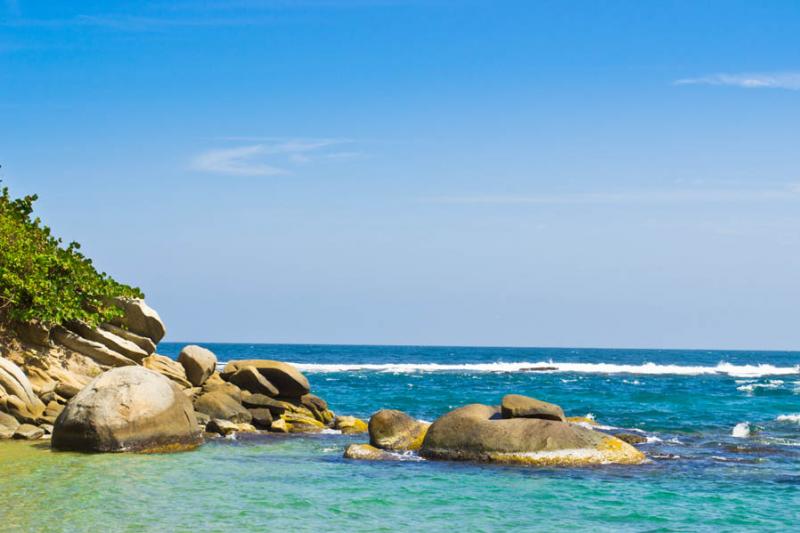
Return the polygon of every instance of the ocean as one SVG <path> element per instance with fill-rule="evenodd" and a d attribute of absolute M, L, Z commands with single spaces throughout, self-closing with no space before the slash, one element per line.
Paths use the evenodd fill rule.
<path fill-rule="evenodd" d="M 497 404 L 505 393 L 520 393 L 561 405 L 568 416 L 591 416 L 604 428 L 641 434 L 648 442 L 639 446 L 650 459 L 643 465 L 570 468 L 539 468 L 425 461 L 412 456 L 397 462 L 357 462 L 341 458 L 347 443 L 367 441 L 365 435 L 247 436 L 210 442 L 195 452 L 158 455 L 86 455 L 50 452 L 46 444 L 0 443 L 0 493 L 7 495 L 0 509 L 0 529 L 15 531 L 227 531 L 236 530 L 331 531 L 452 531 L 550 531 L 571 528 L 582 531 L 726 531 L 754 529 L 785 531 L 800 528 L 800 352 L 513 348 L 206 344 L 220 359 L 265 358 L 292 362 L 306 373 L 316 394 L 326 399 L 334 412 L 367 418 L 379 408 L 396 408 L 429 422 L 452 408 L 475 402 Z M 158 352 L 175 357 L 184 343 L 161 343 Z"/>

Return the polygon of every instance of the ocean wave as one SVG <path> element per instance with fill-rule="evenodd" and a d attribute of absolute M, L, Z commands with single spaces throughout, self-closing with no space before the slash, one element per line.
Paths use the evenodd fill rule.
<path fill-rule="evenodd" d="M 791 423 L 800 424 L 800 413 L 795 414 L 779 415 L 776 419 L 776 421 L 781 422 L 787 422 Z"/>
<path fill-rule="evenodd" d="M 772 389 L 778 389 L 782 387 L 785 381 L 779 380 L 771 380 L 767 383 L 754 383 L 747 385 L 742 385 L 736 388 L 737 390 L 751 393 L 758 389 L 763 389 L 767 390 Z"/>
<path fill-rule="evenodd" d="M 731 436 L 738 438 L 747 438 L 751 436 L 751 430 L 749 422 L 742 422 L 735 425 L 731 432 Z"/>
<path fill-rule="evenodd" d="M 789 367 L 780 367 L 768 364 L 744 365 L 736 365 L 722 361 L 714 366 L 689 366 L 670 364 L 643 363 L 638 365 L 630 364 L 600 363 L 582 363 L 547 361 L 534 362 L 456 363 L 349 363 L 330 364 L 320 363 L 291 363 L 301 371 L 312 373 L 357 372 L 365 371 L 391 373 L 395 374 L 425 372 L 485 372 L 492 373 L 547 372 L 591 373 L 600 374 L 676 375 L 725 375 L 741 378 L 754 378 L 766 376 L 791 375 L 800 374 L 800 365 Z"/>

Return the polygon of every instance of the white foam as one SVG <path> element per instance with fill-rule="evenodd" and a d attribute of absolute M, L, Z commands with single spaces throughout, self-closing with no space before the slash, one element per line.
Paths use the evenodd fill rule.
<path fill-rule="evenodd" d="M 736 388 L 740 391 L 753 393 L 757 389 L 776 389 L 781 388 L 785 381 L 779 380 L 771 380 L 767 383 L 753 383 L 746 385 L 742 385 Z"/>
<path fill-rule="evenodd" d="M 800 424 L 800 413 L 796 414 L 780 415 L 776 418 L 776 421 L 781 422 L 786 422 Z"/>
<path fill-rule="evenodd" d="M 646 443 L 650 444 L 651 443 L 659 443 L 664 441 L 660 438 L 656 436 L 647 436 L 646 439 Z"/>
<path fill-rule="evenodd" d="M 736 365 L 722 361 L 714 366 L 696 366 L 648 363 L 640 364 L 590 363 L 557 362 L 553 361 L 522 362 L 498 363 L 388 363 L 384 364 L 370 363 L 351 363 L 333 364 L 311 363 L 291 363 L 301 371 L 312 373 L 353 372 L 368 371 L 394 373 L 444 372 L 561 372 L 607 374 L 666 375 L 725 375 L 741 378 L 754 378 L 766 376 L 791 375 L 800 374 L 800 365 L 789 367 L 780 367 L 768 364 L 744 365 Z"/>
<path fill-rule="evenodd" d="M 749 422 L 742 422 L 737 424 L 736 424 L 732 430 L 731 435 L 736 438 L 748 438 L 751 434 L 750 426 Z"/>

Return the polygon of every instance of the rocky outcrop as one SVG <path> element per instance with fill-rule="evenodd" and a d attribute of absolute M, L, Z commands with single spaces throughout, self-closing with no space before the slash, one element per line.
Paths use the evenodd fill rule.
<path fill-rule="evenodd" d="M 87 340 L 101 344 L 112 351 L 136 362 L 140 362 L 149 355 L 146 351 L 133 342 L 102 328 L 93 328 L 81 322 L 73 322 L 68 325 L 68 329 Z"/>
<path fill-rule="evenodd" d="M 178 360 L 184 367 L 188 380 L 195 386 L 202 386 L 209 377 L 216 371 L 217 359 L 214 353 L 207 349 L 194 345 L 188 345 L 182 349 L 179 355 Z"/>
<path fill-rule="evenodd" d="M 203 442 L 191 403 L 178 386 L 162 375 L 139 366 L 130 366 L 110 370 L 91 381 L 84 389 L 71 399 L 57 419 L 53 432 L 51 445 L 55 449 L 91 452 L 149 451 L 193 448 Z"/>
<path fill-rule="evenodd" d="M 153 343 L 157 345 L 166 333 L 166 329 L 157 312 L 146 304 L 144 300 L 131 298 L 115 298 L 110 301 L 122 310 L 125 315 L 112 321 L 113 325 L 120 326 L 137 335 L 149 338 Z"/>
<path fill-rule="evenodd" d="M 271 360 L 242 360 L 240 361 L 232 361 L 227 364 L 223 370 L 222 375 L 223 379 L 228 379 L 234 374 L 243 368 L 248 367 L 254 367 L 273 385 L 279 390 L 279 396 L 287 398 L 298 398 L 310 392 L 310 386 L 306 377 L 298 370 L 290 364 Z"/>
<path fill-rule="evenodd" d="M 578 425 L 565 422 L 538 418 L 501 418 L 499 408 L 480 404 L 472 404 L 447 413 L 435 421 L 429 428 L 420 452 L 423 457 L 434 459 L 464 460 L 535 465 L 575 466 L 610 463 L 633 464 L 643 462 L 643 454 L 628 444 L 616 438 Z"/>
<path fill-rule="evenodd" d="M 79 335 L 60 326 L 56 326 L 51 333 L 52 338 L 58 343 L 73 351 L 77 352 L 90 358 L 99 364 L 106 367 L 118 367 L 122 366 L 135 365 L 136 361 L 112 350 L 100 343 L 84 338 Z"/>
<path fill-rule="evenodd" d="M 502 397 L 501 408 L 501 413 L 503 418 L 535 418 L 560 421 L 565 421 L 564 413 L 560 406 L 542 401 L 526 396 L 514 394 L 510 394 Z"/>
<path fill-rule="evenodd" d="M 9 413 L 22 422 L 36 422 L 41 416 L 45 409 L 45 405 L 34 392 L 29 379 L 17 365 L 10 360 L 0 357 L 0 410 Z"/>
<path fill-rule="evenodd" d="M 396 451 L 414 451 L 420 448 L 427 432 L 429 424 L 421 422 L 398 410 L 383 409 L 374 414 L 369 421 L 368 428 L 371 445 L 380 449 Z"/>
<path fill-rule="evenodd" d="M 111 324 L 102 324 L 100 328 L 135 344 L 148 355 L 153 354 L 156 350 L 156 345 L 150 338 L 138 335 L 121 327 Z"/>

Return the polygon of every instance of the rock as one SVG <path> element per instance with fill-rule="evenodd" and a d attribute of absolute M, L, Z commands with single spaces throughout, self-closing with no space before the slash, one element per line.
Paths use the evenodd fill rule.
<path fill-rule="evenodd" d="M 242 404 L 250 408 L 268 408 L 275 419 L 284 413 L 291 410 L 291 406 L 284 402 L 267 396 L 262 394 L 244 394 L 242 397 Z"/>
<path fill-rule="evenodd" d="M 428 428 L 429 424 L 421 422 L 400 411 L 384 409 L 377 412 L 371 418 L 368 425 L 371 445 L 381 449 L 395 451 L 418 450 L 421 446 Z"/>
<path fill-rule="evenodd" d="M 33 422 L 42 415 L 45 409 L 45 405 L 36 395 L 28 378 L 18 366 L 8 359 L 0 357 L 0 410 L 6 411 L 20 421 Z"/>
<path fill-rule="evenodd" d="M 125 316 L 110 321 L 114 325 L 124 327 L 135 334 L 149 338 L 153 343 L 157 344 L 165 335 L 166 329 L 157 312 L 151 308 L 142 299 L 124 298 L 115 298 L 111 302 L 122 310 Z"/>
<path fill-rule="evenodd" d="M 45 347 L 50 347 L 50 329 L 43 325 L 37 321 L 32 321 L 30 322 L 19 322 L 14 325 L 14 329 L 21 340 L 34 345 Z"/>
<path fill-rule="evenodd" d="M 188 380 L 195 386 L 202 386 L 211 375 L 215 372 L 217 363 L 217 358 L 215 354 L 209 350 L 195 345 L 188 345 L 183 348 L 180 353 L 178 358 L 178 362 L 183 365 Z"/>
<path fill-rule="evenodd" d="M 273 421 L 273 417 L 269 409 L 263 408 L 252 408 L 248 410 L 252 417 L 251 423 L 258 428 L 269 429 Z"/>
<path fill-rule="evenodd" d="M 204 428 L 211 419 L 209 416 L 204 413 L 196 412 L 195 413 L 195 414 L 198 425 Z"/>
<path fill-rule="evenodd" d="M 368 444 L 349 444 L 344 451 L 344 458 L 362 460 L 398 460 L 399 456 L 380 449 Z"/>
<path fill-rule="evenodd" d="M 53 429 L 54 429 L 54 425 L 50 423 L 44 423 L 39 426 L 42 430 L 43 430 L 45 435 L 52 435 Z"/>
<path fill-rule="evenodd" d="M 560 421 L 565 421 L 564 414 L 562 408 L 557 405 L 545 402 L 525 396 L 514 394 L 510 394 L 503 397 L 501 405 L 501 413 L 503 418 L 535 418 Z"/>
<path fill-rule="evenodd" d="M 263 377 L 255 367 L 248 366 L 239 370 L 229 377 L 229 382 L 239 387 L 252 393 L 256 393 L 274 397 L 278 395 L 278 389 L 271 384 L 267 379 Z"/>
<path fill-rule="evenodd" d="M 298 398 L 310 392 L 310 386 L 306 377 L 298 370 L 293 366 L 283 362 L 268 360 L 243 360 L 239 361 L 231 361 L 225 367 L 222 374 L 223 379 L 226 379 L 241 369 L 248 366 L 254 367 L 279 390 L 279 396 L 290 398 Z"/>
<path fill-rule="evenodd" d="M 122 366 L 135 365 L 135 361 L 110 349 L 104 345 L 98 342 L 88 340 L 60 326 L 56 326 L 51 333 L 53 340 L 69 349 L 86 356 L 100 364 L 110 367 L 118 367 Z"/>
<path fill-rule="evenodd" d="M 78 394 L 83 387 L 79 388 L 73 384 L 69 383 L 65 383 L 59 382 L 55 392 L 60 396 L 68 400 Z"/>
<path fill-rule="evenodd" d="M 18 427 L 13 435 L 13 439 L 36 440 L 42 438 L 46 432 L 44 430 L 36 426 L 25 423 L 27 424 L 22 424 Z"/>
<path fill-rule="evenodd" d="M 567 422 L 575 424 L 593 426 L 599 426 L 595 419 L 589 416 L 575 416 L 573 417 L 567 417 L 566 420 Z"/>
<path fill-rule="evenodd" d="M 281 433 L 288 433 L 291 428 L 289 424 L 283 419 L 277 419 L 272 422 L 270 429 L 270 431 Z"/>
<path fill-rule="evenodd" d="M 215 373 L 206 380 L 202 387 L 202 392 L 221 392 L 230 396 L 240 404 L 242 401 L 243 391 L 235 385 L 222 380 L 218 373 Z"/>
<path fill-rule="evenodd" d="M 328 405 L 326 401 L 319 397 L 313 394 L 307 394 L 299 397 L 299 403 L 313 414 L 314 418 L 326 425 L 328 425 L 332 423 L 335 417 L 334 413 L 328 409 Z"/>
<path fill-rule="evenodd" d="M 249 433 L 258 432 L 258 429 L 256 427 L 249 423 L 240 423 L 238 424 L 237 425 L 237 430 L 238 432 Z"/>
<path fill-rule="evenodd" d="M 292 412 L 287 412 L 280 416 L 287 424 L 291 433 L 297 433 L 318 432 L 324 429 L 325 427 L 322 422 L 319 421 L 312 417 Z"/>
<path fill-rule="evenodd" d="M 183 366 L 179 363 L 168 357 L 157 354 L 153 354 L 144 358 L 141 362 L 142 366 L 163 375 L 178 384 L 183 388 L 188 388 L 192 386 L 187 377 Z"/>
<path fill-rule="evenodd" d="M 239 403 L 230 396 L 222 392 L 216 392 L 204 393 L 197 399 L 194 406 L 197 411 L 206 414 L 212 418 L 227 420 L 237 423 L 249 423 L 252 418 L 251 414 Z"/>
<path fill-rule="evenodd" d="M 0 411 L 0 439 L 8 439 L 12 438 L 17 429 L 20 425 L 16 418 L 4 412 Z"/>
<path fill-rule="evenodd" d="M 162 451 L 192 448 L 202 443 L 202 435 L 198 428 L 194 411 L 189 401 L 177 385 L 162 375 L 139 366 L 112 369 L 95 378 L 82 390 L 70 400 L 56 421 L 51 445 L 54 449 L 65 450 L 103 452 L 138 451 Z"/>
<path fill-rule="evenodd" d="M 359 434 L 368 432 L 368 424 L 362 420 L 352 416 L 337 416 L 333 422 L 333 428 L 339 430 L 344 434 Z"/>
<path fill-rule="evenodd" d="M 238 430 L 237 424 L 228 420 L 213 418 L 206 424 L 206 431 L 210 433 L 216 433 L 225 436 L 234 433 Z"/>
<path fill-rule="evenodd" d="M 471 404 L 448 413 L 436 420 L 429 429 L 420 452 L 423 457 L 434 459 L 467 460 L 535 465 L 574 466 L 610 463 L 635 464 L 644 461 L 644 455 L 628 444 L 616 438 L 573 424 L 557 421 L 534 418 L 522 418 L 504 419 L 499 416 L 499 408 L 480 404 Z"/>
<path fill-rule="evenodd" d="M 641 435 L 634 434 L 630 433 L 619 433 L 614 435 L 617 439 L 632 445 L 647 443 L 647 438 Z"/>
<path fill-rule="evenodd" d="M 156 344 L 149 338 L 136 334 L 121 327 L 110 324 L 102 324 L 100 328 L 133 343 L 143 350 L 148 356 L 156 351 Z"/>
<path fill-rule="evenodd" d="M 93 328 L 84 323 L 75 321 L 68 324 L 68 329 L 85 339 L 102 344 L 107 348 L 113 351 L 137 362 L 141 362 L 149 354 L 136 344 L 104 329 L 97 328 Z"/>

